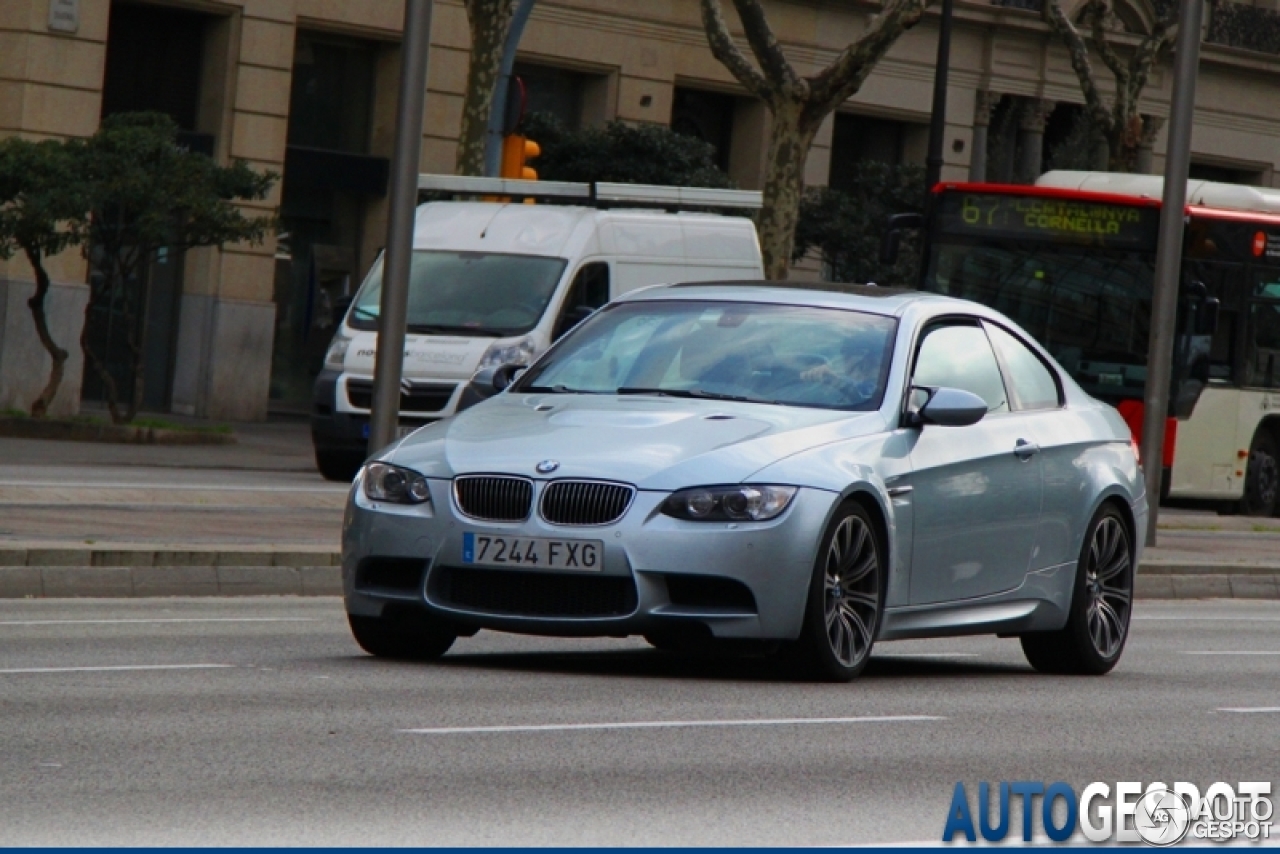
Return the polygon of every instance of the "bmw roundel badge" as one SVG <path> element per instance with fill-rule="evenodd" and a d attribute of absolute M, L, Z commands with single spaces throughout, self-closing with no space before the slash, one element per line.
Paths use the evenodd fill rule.
<path fill-rule="evenodd" d="M 559 468 L 560 464 L 557 460 L 549 460 L 540 461 L 535 467 L 537 472 L 541 474 L 548 474 L 554 472 Z"/>

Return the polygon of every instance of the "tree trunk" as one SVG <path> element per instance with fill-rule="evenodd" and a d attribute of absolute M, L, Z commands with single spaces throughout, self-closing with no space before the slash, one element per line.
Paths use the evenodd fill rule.
<path fill-rule="evenodd" d="M 40 342 L 50 356 L 52 363 L 49 378 L 44 389 L 32 404 L 31 415 L 38 418 L 45 416 L 57 392 L 63 377 L 65 365 L 69 355 L 67 351 L 58 346 L 53 340 L 50 333 L 45 308 L 46 299 L 51 286 L 50 278 L 43 265 L 41 255 L 24 246 L 25 254 L 34 272 L 36 283 L 35 291 L 28 301 Z"/>
<path fill-rule="evenodd" d="M 471 46 L 457 157 L 457 173 L 461 175 L 484 175 L 486 134 L 491 109 L 494 89 L 500 69 L 503 51 L 512 16 L 514 0 L 465 0 L 471 35 Z"/>
<path fill-rule="evenodd" d="M 804 190 L 804 170 L 808 154 L 819 123 L 810 121 L 803 106 L 792 101 L 771 105 L 772 118 L 762 208 L 758 225 L 766 279 L 783 281 L 788 277 L 801 198 Z"/>
<path fill-rule="evenodd" d="M 117 401 L 118 393 L 113 379 L 103 363 L 92 350 L 89 341 L 92 312 L 98 306 L 91 287 L 90 298 L 87 303 L 85 310 L 85 320 L 80 337 L 80 345 L 86 361 L 86 365 L 91 368 L 102 382 L 107 395 L 107 402 L 110 415 L 113 423 L 120 423 L 121 419 Z"/>

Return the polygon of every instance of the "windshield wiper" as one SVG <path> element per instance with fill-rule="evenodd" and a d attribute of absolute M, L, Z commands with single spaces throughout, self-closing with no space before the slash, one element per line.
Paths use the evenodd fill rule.
<path fill-rule="evenodd" d="M 608 392 L 571 388 L 561 384 L 557 384 L 552 386 L 528 386 L 519 391 L 526 393 L 550 393 L 573 394 L 603 394 Z"/>
<path fill-rule="evenodd" d="M 635 387 L 620 387 L 614 392 L 619 395 L 650 395 L 698 399 L 705 399 L 756 403 L 769 402 L 745 396 L 719 393 L 696 389 L 666 389 Z"/>
<path fill-rule="evenodd" d="M 508 333 L 504 330 L 498 330 L 452 325 L 422 324 L 411 324 L 407 324 L 408 331 L 418 334 L 461 334 L 485 337 L 505 337 Z"/>
<path fill-rule="evenodd" d="M 358 305 L 356 305 L 353 310 L 354 314 L 362 316 L 367 318 L 374 319 L 378 318 L 378 312 Z"/>

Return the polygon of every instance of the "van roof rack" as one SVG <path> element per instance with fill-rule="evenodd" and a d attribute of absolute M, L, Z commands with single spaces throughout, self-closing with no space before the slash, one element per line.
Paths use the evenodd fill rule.
<path fill-rule="evenodd" d="M 756 191 L 602 182 L 565 182 L 431 174 L 420 174 L 418 180 L 419 193 L 442 193 L 467 196 L 501 196 L 517 200 L 559 201 L 601 208 L 619 207 L 636 208 L 653 208 L 671 211 L 692 210 L 756 210 L 762 207 L 762 192 Z"/>

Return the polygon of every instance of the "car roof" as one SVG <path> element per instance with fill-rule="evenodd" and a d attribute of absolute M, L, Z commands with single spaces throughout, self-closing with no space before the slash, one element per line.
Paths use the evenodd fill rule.
<path fill-rule="evenodd" d="M 647 300 L 734 301 L 856 310 L 889 316 L 900 316 L 911 307 L 926 305 L 941 314 L 949 310 L 988 316 L 987 310 L 977 303 L 910 289 L 827 282 L 742 281 L 716 281 L 683 283 L 646 288 L 623 295 L 619 301 Z"/>

